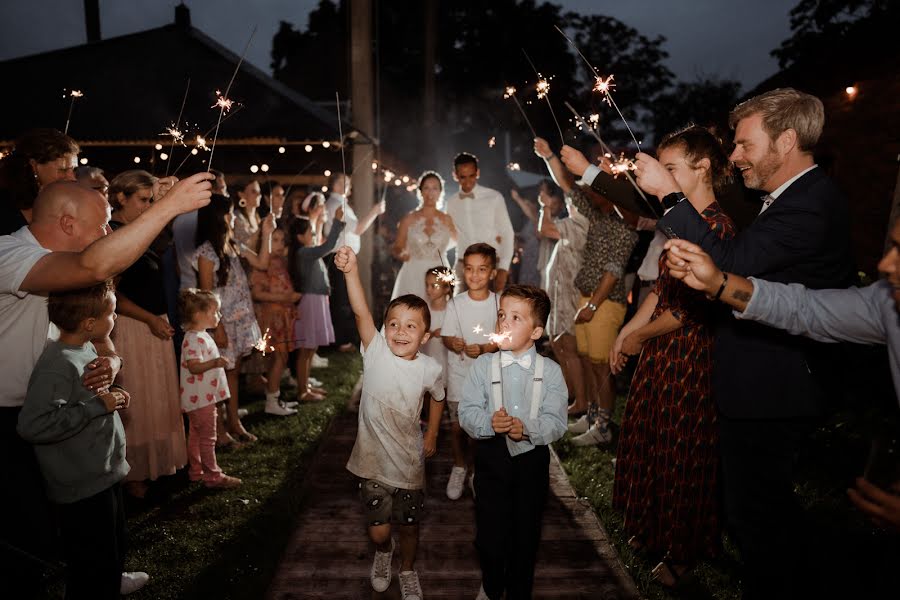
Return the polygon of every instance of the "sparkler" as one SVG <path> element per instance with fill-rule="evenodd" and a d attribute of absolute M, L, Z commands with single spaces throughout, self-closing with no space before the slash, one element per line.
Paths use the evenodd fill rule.
<path fill-rule="evenodd" d="M 198 143 L 198 148 L 207 151 L 211 150 L 205 145 L 207 136 L 217 127 L 213 125 L 203 134 L 195 137 L 195 144 L 198 140 L 202 140 L 204 145 L 201 147 Z M 232 111 L 221 120 L 221 124 L 225 122 L 230 118 L 239 113 L 245 106 L 241 104 L 237 104 L 233 111 Z M 197 147 L 193 151 L 186 156 L 172 174 L 174 176 L 177 174 L 191 156 L 196 154 Z"/>
<path fill-rule="evenodd" d="M 219 114 L 217 123 L 215 129 L 212 146 L 210 150 L 210 156 L 207 162 L 207 174 L 211 167 L 216 141 L 223 116 L 226 110 L 230 111 L 233 103 L 228 96 L 233 83 L 242 64 L 250 44 L 258 27 L 254 26 L 226 89 L 224 95 L 220 94 L 216 89 L 217 99 L 213 107 L 219 107 Z"/>
<path fill-rule="evenodd" d="M 516 95 L 516 88 L 512 86 L 507 86 L 504 91 L 504 99 L 512 98 L 531 132 L 534 139 L 538 137 L 533 126 L 527 116 Z"/>
<path fill-rule="evenodd" d="M 336 108 L 339 130 L 339 134 L 341 141 L 342 174 L 345 178 L 346 176 L 346 168 L 344 146 L 344 140 L 342 132 L 342 123 L 340 106 L 339 93 L 338 91 L 335 92 L 336 102 Z M 344 192 L 341 198 L 341 204 L 342 212 L 346 212 L 346 178 L 344 182 Z"/>
<path fill-rule="evenodd" d="M 172 138 L 169 155 L 169 158 L 166 165 L 165 176 L 168 176 L 169 169 L 173 161 L 174 151 L 174 147 L 177 142 L 184 145 L 184 133 L 178 129 L 181 122 L 184 108 L 190 87 L 191 79 L 188 78 L 182 104 L 179 112 L 178 117 L 172 127 L 166 127 L 167 131 L 165 135 L 170 135 Z"/>
<path fill-rule="evenodd" d="M 495 146 L 496 142 L 496 138 L 497 137 L 493 136 L 488 140 L 488 144 L 489 148 L 493 148 Z"/>
<path fill-rule="evenodd" d="M 572 39 L 567 36 L 559 26 L 555 25 L 556 30 L 563 36 L 576 51 L 582 59 L 589 70 L 592 78 L 595 80 L 592 90 L 601 93 L 608 105 L 612 106 L 616 110 L 636 145 L 640 151 L 640 144 L 636 139 L 627 121 L 611 95 L 611 89 L 616 86 L 612 81 L 614 76 L 611 74 L 605 81 L 600 75 L 596 68 L 592 65 L 580 50 Z"/>
<path fill-rule="evenodd" d="M 538 78 L 536 85 L 537 97 L 546 101 L 552 117 L 557 128 L 561 139 L 562 145 L 566 143 L 558 120 L 549 97 L 550 85 L 548 80 L 542 77 L 541 73 L 537 69 L 525 50 L 522 47 L 522 51 L 526 59 L 536 74 Z"/>
<path fill-rule="evenodd" d="M 519 171 L 522 169 L 521 168 L 520 164 L 516 162 L 512 162 L 507 165 L 507 169 L 511 171 Z"/>
<path fill-rule="evenodd" d="M 254 343 L 253 348 L 261 352 L 263 357 L 265 357 L 267 352 L 271 352 L 275 350 L 274 346 L 270 345 L 271 340 L 271 336 L 269 332 L 269 328 L 266 328 L 264 334 Z"/>
<path fill-rule="evenodd" d="M 622 172 L 650 210 L 652 215 L 658 215 L 657 211 L 647 198 L 627 169 Z M 602 139 L 597 131 L 593 128 L 588 126 L 587 128 L 591 134 L 599 144 L 603 152 L 612 156 L 611 150 Z M 584 124 L 584 118 L 567 102 L 563 103 L 572 113 L 578 123 Z"/>
<path fill-rule="evenodd" d="M 68 96 L 70 99 L 70 103 L 67 116 L 64 130 L 64 134 L 67 134 L 69 127 L 74 105 L 76 98 L 81 98 L 85 95 L 79 90 L 75 90 L 73 89 L 69 91 Z M 65 93 L 63 97 L 66 97 Z"/>

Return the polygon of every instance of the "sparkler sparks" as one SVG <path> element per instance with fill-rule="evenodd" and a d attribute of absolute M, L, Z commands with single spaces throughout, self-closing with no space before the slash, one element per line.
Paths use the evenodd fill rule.
<path fill-rule="evenodd" d="M 84 96 L 84 94 L 79 90 L 71 90 L 69 94 L 70 97 L 75 98 L 80 98 Z"/>
<path fill-rule="evenodd" d="M 512 162 L 507 165 L 507 169 L 510 171 L 520 171 L 521 167 L 519 163 L 515 162 Z"/>
<path fill-rule="evenodd" d="M 543 99 L 547 97 L 549 93 L 550 89 L 550 85 L 547 79 L 542 78 L 537 81 L 536 87 L 537 95 L 538 99 Z"/>
<path fill-rule="evenodd" d="M 504 341 L 511 341 L 511 334 L 507 332 L 498 332 L 494 333 L 486 334 L 490 342 L 495 344 L 499 347 L 502 346 Z"/>
<path fill-rule="evenodd" d="M 533 137 L 538 138 L 534 128 L 519 101 L 516 95 L 516 88 L 512 86 L 506 86 L 504 92 L 504 99 L 512 98 L 531 132 Z"/>
<path fill-rule="evenodd" d="M 611 162 L 610 167 L 614 176 L 617 176 L 634 170 L 635 166 L 634 162 L 630 159 L 625 157 L 623 152 L 618 158 Z"/>
<path fill-rule="evenodd" d="M 210 108 L 218 108 L 225 112 L 229 112 L 233 105 L 233 101 L 229 98 L 223 96 L 220 90 L 216 90 L 216 94 L 217 98 L 215 103 Z"/>
<path fill-rule="evenodd" d="M 473 329 L 473 333 L 479 335 L 483 333 L 483 328 L 481 324 L 477 324 Z"/>
<path fill-rule="evenodd" d="M 552 117 L 559 133 L 562 145 L 566 144 L 563 133 L 549 97 L 550 85 L 548 79 L 543 77 L 541 73 L 537 69 L 524 48 L 522 48 L 522 52 L 538 78 L 536 85 L 537 97 L 546 101 Z"/>
<path fill-rule="evenodd" d="M 488 140 L 488 144 L 489 148 L 493 148 L 496 144 L 496 138 L 497 137 L 493 136 Z"/>
<path fill-rule="evenodd" d="M 205 151 L 210 151 L 211 149 L 207 145 L 206 139 L 203 136 L 197 135 L 195 141 L 197 148 L 201 149 Z"/>
<path fill-rule="evenodd" d="M 460 282 L 456 276 L 452 271 L 448 270 L 446 272 L 436 275 L 436 280 L 440 283 L 445 284 L 453 288 L 457 286 Z"/>
<path fill-rule="evenodd" d="M 173 144 L 178 143 L 184 145 L 184 133 L 180 130 L 174 125 L 172 126 L 166 127 L 166 131 L 158 135 L 167 136 L 165 135 L 171 136 L 173 140 Z"/>
<path fill-rule="evenodd" d="M 232 107 L 232 102 L 228 97 L 232 85 L 243 62 L 250 45 L 258 27 L 254 26 L 243 51 L 230 80 L 224 94 L 220 94 L 216 89 L 217 99 L 213 107 L 219 107 L 219 114 L 213 138 L 213 143 L 210 152 L 210 156 L 207 162 L 207 174 L 211 168 L 212 159 L 219 130 L 226 108 L 229 112 Z"/>
<path fill-rule="evenodd" d="M 594 113 L 589 115 L 588 119 L 588 123 L 594 128 L 596 128 L 599 124 L 600 116 L 598 113 Z"/>
<path fill-rule="evenodd" d="M 70 97 L 70 102 L 65 125 L 64 132 L 67 135 L 70 123 L 75 100 L 84 96 L 82 91 L 73 89 L 69 90 L 68 94 L 64 93 L 63 97 Z"/>
<path fill-rule="evenodd" d="M 515 87 L 511 86 L 507 86 L 504 91 L 504 95 L 503 98 L 506 99 L 515 96 L 516 91 L 517 91 Z"/>
<path fill-rule="evenodd" d="M 599 76 L 595 76 L 595 83 L 592 90 L 605 95 L 604 100 L 611 106 L 611 99 L 610 94 L 612 90 L 616 85 L 613 81 L 615 75 L 611 75 L 605 80 Z"/>
<path fill-rule="evenodd" d="M 275 351 L 274 346 L 270 346 L 271 336 L 269 332 L 269 328 L 266 328 L 264 335 L 255 342 L 253 348 L 261 352 L 264 357 L 267 352 L 271 352 Z"/>

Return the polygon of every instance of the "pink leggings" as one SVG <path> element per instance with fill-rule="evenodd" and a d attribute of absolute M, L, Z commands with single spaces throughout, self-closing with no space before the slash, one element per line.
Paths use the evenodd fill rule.
<path fill-rule="evenodd" d="M 217 437 L 216 428 L 217 409 L 215 403 L 205 407 L 189 412 L 189 433 L 187 443 L 187 449 L 189 464 L 189 478 L 193 481 L 201 481 L 210 482 L 215 481 L 222 477 L 222 471 L 216 462 L 215 446 Z"/>

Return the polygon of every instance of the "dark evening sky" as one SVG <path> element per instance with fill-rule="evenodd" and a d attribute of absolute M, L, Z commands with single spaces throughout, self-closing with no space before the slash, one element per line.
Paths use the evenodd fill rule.
<path fill-rule="evenodd" d="M 626 2 L 607 0 L 556 0 L 568 10 L 614 16 L 647 36 L 663 35 L 667 38 L 668 64 L 679 79 L 692 80 L 700 74 L 738 79 L 747 90 L 775 72 L 778 66 L 768 53 L 789 35 L 789 10 L 798 0 L 759 0 L 752 2 L 733 0 L 633 0 Z M 305 28 L 308 13 L 319 0 L 188 0 L 193 25 L 238 53 L 246 40 L 252 24 L 258 24 L 259 30 L 248 53 L 248 61 L 268 72 L 271 41 L 281 19 Z M 0 60 L 76 45 L 85 42 L 83 3 L 77 0 L 42 0 L 38 2 L 3 2 L 0 8 Z M 172 23 L 176 0 L 100 0 L 102 37 L 112 37 Z"/>

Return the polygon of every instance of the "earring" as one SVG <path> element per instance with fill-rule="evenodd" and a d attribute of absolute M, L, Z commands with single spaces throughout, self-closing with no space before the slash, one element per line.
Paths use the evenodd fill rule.
<path fill-rule="evenodd" d="M 246 200 L 243 198 L 241 198 L 238 203 L 240 207 L 244 208 L 247 204 Z"/>

